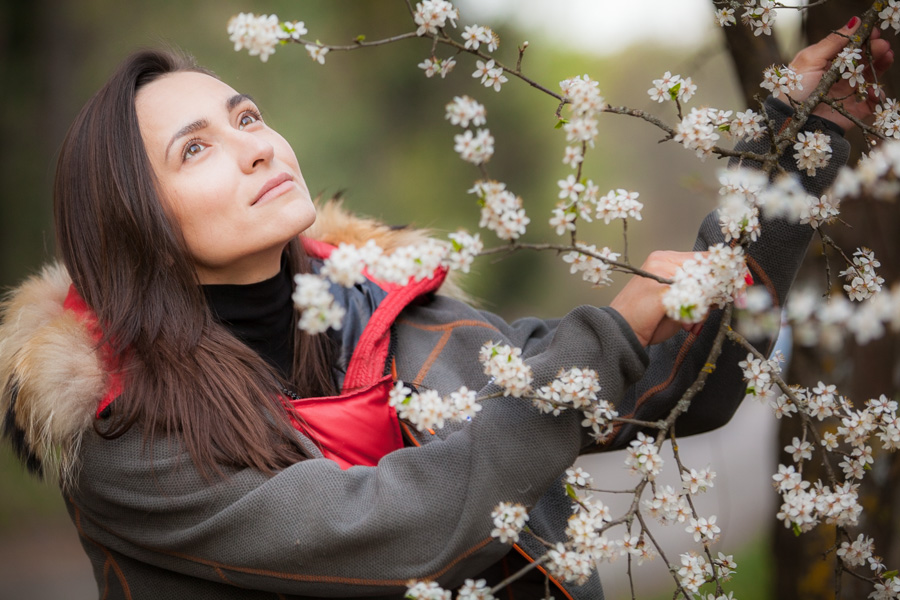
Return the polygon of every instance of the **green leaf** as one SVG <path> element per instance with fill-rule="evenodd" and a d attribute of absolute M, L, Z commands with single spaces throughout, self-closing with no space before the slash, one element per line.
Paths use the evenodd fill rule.
<path fill-rule="evenodd" d="M 898 576 L 898 570 L 894 570 L 883 573 L 883 576 L 885 580 L 889 580 L 894 578 Z"/>
<path fill-rule="evenodd" d="M 795 536 L 799 537 L 800 536 L 802 532 L 799 525 L 797 523 L 793 523 L 792 526 L 793 531 L 795 535 Z"/>
<path fill-rule="evenodd" d="M 580 501 L 573 487 L 568 483 L 567 482 L 565 486 L 566 492 L 566 494 L 571 498 L 576 501 Z"/>
<path fill-rule="evenodd" d="M 554 127 L 555 129 L 559 129 L 569 122 L 567 119 L 561 118 L 560 118 L 557 123 Z"/>
<path fill-rule="evenodd" d="M 366 40 L 366 36 L 363 34 L 359 34 L 355 39 L 356 42 L 363 42 Z"/>
<path fill-rule="evenodd" d="M 668 92 L 670 96 L 673 101 L 677 98 L 678 93 L 681 88 L 682 82 L 679 81 L 678 83 L 671 87 L 668 91 Z"/>

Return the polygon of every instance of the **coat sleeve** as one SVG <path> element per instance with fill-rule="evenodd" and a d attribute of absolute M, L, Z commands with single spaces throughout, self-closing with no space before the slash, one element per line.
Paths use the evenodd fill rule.
<path fill-rule="evenodd" d="M 412 578 L 434 579 L 448 586 L 457 585 L 506 554 L 510 547 L 491 539 L 491 512 L 500 501 L 519 502 L 531 507 L 576 457 L 585 439 L 576 410 L 551 419 L 521 399 L 500 397 L 486 402 L 480 416 L 451 435 L 420 447 L 405 448 L 385 456 L 376 467 L 354 467 L 343 471 L 330 460 L 319 458 L 302 461 L 269 478 L 248 468 L 231 473 L 225 480 L 203 481 L 174 440 L 159 440 L 147 447 L 136 428 L 116 440 L 103 440 L 92 432 L 86 436 L 81 450 L 82 468 L 69 506 L 85 540 L 143 573 L 158 573 L 204 579 L 221 584 L 287 594 L 336 597 L 398 594 Z M 619 395 L 643 373 L 646 357 L 612 312 L 583 306 L 548 328 L 533 323 L 487 329 L 498 343 L 508 339 L 528 348 L 528 361 L 540 381 L 556 374 L 557 365 L 582 362 L 605 367 L 604 390 Z M 436 316 L 427 304 L 407 313 L 406 319 Z M 456 316 L 476 318 L 479 313 L 451 300 Z M 397 354 L 405 354 L 402 331 Z"/>
<path fill-rule="evenodd" d="M 703 368 L 720 323 L 721 311 L 712 311 L 698 337 L 682 332 L 669 340 L 649 348 L 651 362 L 643 378 L 625 394 L 620 415 L 651 421 L 664 418 Z M 748 247 L 748 263 L 756 285 L 765 285 L 777 306 L 783 306 L 813 234 L 812 227 L 779 219 L 762 219 L 762 236 Z M 747 351 L 726 340 L 715 370 L 709 377 L 701 393 L 694 398 L 689 409 L 676 423 L 676 433 L 681 436 L 699 433 L 724 425 L 733 415 L 744 396 L 745 386 L 738 363 L 746 357 Z M 814 178 L 800 173 L 800 181 L 809 194 L 819 196 L 830 186 L 849 157 L 849 144 L 843 137 L 843 130 L 829 121 L 812 116 L 804 127 L 804 131 L 822 131 L 830 136 L 833 155 L 827 167 L 819 170 Z M 724 240 L 715 210 L 702 223 L 694 249 L 700 251 Z M 793 114 L 792 109 L 780 101 L 769 98 L 766 109 L 776 128 L 782 129 Z M 605 449 L 623 448 L 637 433 L 636 426 L 624 425 Z M 767 152 L 767 140 L 738 144 L 738 149 L 761 153 Z M 792 151 L 785 151 L 779 164 L 789 173 L 798 173 Z M 765 354 L 771 352 L 775 339 L 754 341 L 755 346 Z M 756 169 L 759 165 L 750 163 L 743 166 Z M 731 166 L 738 166 L 736 159 L 732 159 Z"/>

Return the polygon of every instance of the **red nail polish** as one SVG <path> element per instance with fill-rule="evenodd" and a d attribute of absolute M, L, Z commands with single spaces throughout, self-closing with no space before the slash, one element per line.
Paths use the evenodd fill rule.
<path fill-rule="evenodd" d="M 753 285 L 754 281 L 752 276 L 749 272 L 745 274 L 745 282 L 749 287 L 749 285 Z"/>
<path fill-rule="evenodd" d="M 855 16 L 847 23 L 846 28 L 849 29 L 853 29 L 859 22 L 859 18 Z"/>

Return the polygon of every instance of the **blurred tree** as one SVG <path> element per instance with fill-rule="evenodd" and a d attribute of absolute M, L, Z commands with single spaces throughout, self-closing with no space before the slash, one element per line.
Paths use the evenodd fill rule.
<path fill-rule="evenodd" d="M 858 405 L 870 398 L 896 390 L 900 352 L 897 335 L 889 335 L 861 347 L 849 339 L 838 354 L 821 347 L 803 347 L 795 344 L 786 381 L 813 388 L 819 381 L 836 385 L 838 390 Z M 836 544 L 834 527 L 822 526 L 798 537 L 780 523 L 772 520 L 772 549 L 775 589 L 770 596 L 777 598 L 801 598 L 813 600 L 834 598 L 836 573 L 833 553 L 826 556 L 825 552 Z M 842 203 L 841 218 L 852 225 L 822 228 L 850 255 L 857 247 L 870 247 L 884 264 L 879 271 L 889 285 L 897 281 L 900 241 L 893 233 L 900 222 L 900 205 L 870 199 Z M 900 514 L 894 508 L 900 500 L 900 456 L 876 451 L 875 469 L 862 481 L 860 500 L 865 509 L 860 524 L 861 530 L 874 537 L 877 550 L 887 565 L 896 565 L 900 559 L 898 532 Z M 730 27 L 725 30 L 728 46 L 747 102 L 760 91 L 761 71 L 772 64 L 785 64 L 790 57 L 781 56 L 773 37 L 761 36 L 755 40 L 747 27 Z M 845 0 L 817 6 L 804 13 L 803 36 L 807 42 L 819 40 L 872 6 L 869 0 Z M 795 286 L 811 286 L 826 293 L 826 259 L 831 265 L 831 293 L 843 294 L 842 281 L 836 278 L 837 271 L 843 268 L 842 260 L 830 248 L 828 260 L 820 237 L 815 237 L 808 258 Z M 863 598 L 871 591 L 871 585 L 845 575 L 839 583 L 845 598 Z M 781 419 L 779 429 L 779 451 L 802 433 L 800 419 Z M 827 481 L 824 466 L 816 461 L 804 465 L 804 479 Z M 888 96 L 895 97 L 900 87 L 900 72 L 893 68 L 884 79 Z M 866 145 L 858 129 L 848 135 L 856 151 L 850 163 L 859 158 L 859 149 Z"/>

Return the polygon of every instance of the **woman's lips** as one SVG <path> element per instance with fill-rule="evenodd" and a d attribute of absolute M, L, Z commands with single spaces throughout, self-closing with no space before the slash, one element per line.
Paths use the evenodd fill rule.
<path fill-rule="evenodd" d="M 256 205 L 278 196 L 287 191 L 294 186 L 293 177 L 287 173 L 282 173 L 267 181 L 260 189 L 256 197 L 251 205 Z"/>

